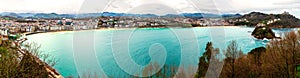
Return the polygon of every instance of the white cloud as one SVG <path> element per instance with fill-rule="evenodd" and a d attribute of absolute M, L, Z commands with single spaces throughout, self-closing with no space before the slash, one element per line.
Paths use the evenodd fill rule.
<path fill-rule="evenodd" d="M 83 0 L 0 0 L 0 11 L 3 12 L 51 12 L 66 13 L 77 12 L 81 5 Z"/>

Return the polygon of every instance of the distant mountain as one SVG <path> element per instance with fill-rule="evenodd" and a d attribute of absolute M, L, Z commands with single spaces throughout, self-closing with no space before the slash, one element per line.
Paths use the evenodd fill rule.
<path fill-rule="evenodd" d="M 234 18 L 241 17 L 243 15 L 239 14 L 222 14 L 222 17 L 225 18 Z"/>
<path fill-rule="evenodd" d="M 50 14 L 42 13 L 38 13 L 36 14 L 32 17 L 41 18 L 75 18 L 76 16 L 77 15 L 71 14 L 63 14 L 49 13 Z"/>
<path fill-rule="evenodd" d="M 199 19 L 204 17 L 202 13 L 183 13 L 179 15 L 189 18 L 198 19 Z"/>
<path fill-rule="evenodd" d="M 5 16 L 17 18 L 23 18 L 16 13 L 5 12 L 1 14 L 1 16 Z"/>
<path fill-rule="evenodd" d="M 77 16 L 75 17 L 79 18 L 94 17 L 107 16 L 105 17 L 112 16 L 116 17 L 121 16 L 125 16 L 140 17 L 158 17 L 158 15 L 152 14 L 134 14 L 120 13 L 106 12 L 102 12 L 104 13 L 91 13 L 77 14 Z"/>
<path fill-rule="evenodd" d="M 18 13 L 19 16 L 24 17 L 32 17 L 36 14 L 32 13 Z"/>
<path fill-rule="evenodd" d="M 52 18 L 93 18 L 103 16 L 123 16 L 140 17 L 144 17 L 148 18 L 153 17 L 157 17 L 160 15 L 150 14 L 138 14 L 120 13 L 109 12 L 97 13 L 92 13 L 74 14 L 66 14 L 48 13 L 18 13 L 6 12 L 2 12 L 4 13 L 0 13 L 1 16 L 9 16 L 19 18 Z M 223 17 L 227 18 L 232 17 L 237 17 L 242 15 L 236 14 L 220 14 L 202 13 L 183 13 L 181 14 L 167 14 L 160 17 L 184 17 L 196 19 L 205 18 L 218 18 Z"/>
<path fill-rule="evenodd" d="M 2 12 L 4 13 L 0 13 L 1 16 L 6 16 L 18 18 L 73 18 L 77 16 L 73 14 L 63 14 L 49 13 L 20 13 L 6 12 Z"/>
<path fill-rule="evenodd" d="M 238 14 L 219 14 L 205 13 L 182 13 L 184 14 L 180 14 L 185 17 L 198 19 L 201 18 L 228 18 L 239 17 L 242 15 Z"/>
<path fill-rule="evenodd" d="M 76 16 L 74 17 L 81 18 L 93 17 L 97 17 L 101 16 L 101 13 L 85 13 L 83 14 L 73 14 Z"/>
<path fill-rule="evenodd" d="M 246 19 L 247 21 L 234 22 L 235 25 L 240 25 L 242 24 L 250 26 L 255 26 L 260 23 L 265 24 L 268 26 L 272 26 L 289 27 L 300 26 L 300 20 L 294 16 L 286 12 L 281 14 L 268 14 L 257 12 L 252 12 L 248 14 L 245 14 L 245 15 L 235 18 L 230 19 L 233 20 L 244 20 Z M 271 21 L 275 19 L 281 19 L 277 21 L 273 21 L 272 23 L 268 24 L 268 21 Z"/>
<path fill-rule="evenodd" d="M 1 18 L 3 18 L 7 20 L 17 20 L 18 18 L 10 16 L 1 16 Z"/>

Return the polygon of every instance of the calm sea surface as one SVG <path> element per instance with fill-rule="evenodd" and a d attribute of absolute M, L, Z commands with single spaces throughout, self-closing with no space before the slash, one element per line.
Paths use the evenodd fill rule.
<path fill-rule="evenodd" d="M 224 49 L 229 42 L 234 40 L 238 42 L 239 46 L 245 54 L 246 53 L 253 49 L 257 47 L 265 46 L 268 42 L 268 41 L 257 40 L 252 37 L 251 33 L 255 28 L 243 27 L 204 27 L 200 28 L 160 28 L 130 29 L 108 30 L 90 30 L 69 32 L 65 32 L 45 33 L 32 35 L 28 36 L 28 44 L 33 42 L 41 45 L 41 51 L 51 55 L 58 59 L 58 62 L 55 67 L 63 76 L 76 76 L 84 74 L 95 73 L 108 76 L 117 77 L 125 77 L 141 71 L 140 67 L 146 66 L 147 64 L 156 62 L 160 65 L 173 65 L 178 66 L 185 67 L 189 66 L 195 69 L 197 65 L 198 61 L 198 57 L 201 56 L 205 49 L 206 43 L 210 41 L 213 42 L 215 48 Z M 294 29 L 275 29 L 274 31 L 278 34 L 289 31 Z M 191 72 L 195 72 L 197 70 L 191 70 Z"/>

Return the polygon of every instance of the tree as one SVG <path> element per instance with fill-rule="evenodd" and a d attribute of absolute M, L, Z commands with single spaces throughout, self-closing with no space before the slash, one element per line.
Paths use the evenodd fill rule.
<path fill-rule="evenodd" d="M 220 73 L 221 73 L 223 64 L 224 63 L 221 59 L 223 58 L 219 57 L 223 54 L 220 54 L 220 50 L 217 48 L 213 50 L 211 55 L 211 59 L 210 59 L 208 68 L 205 75 L 206 78 L 218 78 Z"/>
<path fill-rule="evenodd" d="M 297 69 L 296 67 L 298 63 L 299 65 L 300 53 L 300 37 L 299 33 L 293 31 L 289 33 L 286 33 L 284 38 L 281 40 L 272 40 L 268 46 L 267 45 L 267 49 L 265 53 L 263 53 L 263 62 L 262 60 L 264 70 L 263 75 L 264 73 L 264 77 L 275 77 L 292 78 L 296 78 L 297 73 Z"/>
<path fill-rule="evenodd" d="M 250 65 L 249 69 L 250 69 L 248 76 L 249 77 L 253 78 L 257 78 L 261 76 L 262 75 L 261 71 L 262 69 L 261 65 L 262 67 L 262 60 L 261 62 L 262 58 L 262 53 L 265 53 L 266 52 L 266 48 L 264 47 L 259 47 L 257 48 L 256 48 L 250 51 L 247 56 L 249 59 L 248 59 L 250 64 L 249 67 Z"/>
<path fill-rule="evenodd" d="M 236 68 L 235 63 L 236 63 L 236 59 L 243 55 L 242 51 L 240 50 L 238 50 L 238 43 L 237 45 L 236 41 L 231 41 L 226 50 L 225 57 L 226 55 L 225 61 L 224 59 L 225 63 L 221 74 L 224 74 L 221 76 L 225 77 L 225 76 L 229 78 L 236 78 L 236 74 L 237 72 L 235 68 Z"/>
<path fill-rule="evenodd" d="M 271 40 L 269 44 L 265 47 L 259 47 L 252 50 L 246 55 L 243 55 L 242 51 L 238 50 L 238 46 L 236 42 L 232 41 L 228 46 L 226 50 L 224 62 L 225 62 L 221 73 L 221 78 L 295 78 L 299 77 L 299 72 L 297 72 L 297 66 L 299 71 L 300 59 L 300 31 L 296 32 L 293 31 L 289 33 L 286 33 L 284 37 L 280 40 Z M 214 50 L 210 49 L 206 49 L 206 53 L 205 51 L 204 56 L 200 57 L 199 67 L 198 70 L 198 78 L 199 76 L 200 70 L 205 71 L 203 75 L 207 73 L 211 71 L 206 69 L 208 68 L 206 67 L 199 68 L 201 67 L 200 65 L 211 65 L 209 64 L 213 62 L 204 61 L 208 58 L 214 59 Z M 205 56 L 205 54 L 211 55 L 213 57 L 209 57 Z M 200 77 L 204 77 L 205 76 L 200 76 Z"/>
<path fill-rule="evenodd" d="M 206 74 L 214 74 L 218 72 L 220 70 L 221 70 L 219 65 L 220 59 L 217 58 L 217 57 L 219 54 L 220 53 L 218 48 L 216 49 L 213 48 L 213 46 L 212 42 L 208 42 L 206 45 L 205 51 L 206 50 L 203 54 L 199 59 L 199 61 L 197 73 L 195 76 L 195 78 L 203 78 L 207 75 Z M 211 66 L 209 67 L 212 68 L 212 70 L 208 70 L 209 66 L 209 65 L 213 65 Z M 210 64 L 211 63 L 212 63 L 214 64 Z M 211 76 L 213 75 L 209 75 Z"/>
<path fill-rule="evenodd" d="M 213 48 L 211 41 L 210 43 L 209 41 L 206 45 L 205 51 L 206 50 L 203 54 L 199 59 L 198 70 L 196 75 L 195 78 L 201 78 L 205 77 L 205 75 L 207 71 L 209 63 L 209 59 L 210 60 Z"/>
<path fill-rule="evenodd" d="M 199 59 L 198 68 L 197 73 L 195 77 L 196 78 L 201 78 L 205 77 L 205 74 L 208 68 L 209 63 L 209 59 L 211 56 L 211 52 L 213 48 L 212 45 L 211 41 L 210 43 L 209 41 L 206 45 L 205 51 L 206 50 L 203 54 Z"/>

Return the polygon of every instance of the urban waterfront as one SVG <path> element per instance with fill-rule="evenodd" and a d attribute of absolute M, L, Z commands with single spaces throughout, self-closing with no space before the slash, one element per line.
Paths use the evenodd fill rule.
<path fill-rule="evenodd" d="M 148 64 L 152 60 L 151 55 L 152 45 L 159 44 L 155 46 L 158 47 L 164 46 L 161 48 L 156 48 L 152 50 L 157 54 L 152 57 L 162 58 L 165 50 L 167 55 L 165 59 L 160 60 L 165 60 L 164 64 L 169 65 L 181 66 L 186 67 L 192 67 L 193 69 L 197 69 L 198 59 L 205 50 L 205 44 L 210 41 L 217 45 L 223 43 L 213 42 L 216 41 L 224 41 L 228 44 L 231 41 L 235 40 L 239 44 L 242 51 L 246 53 L 253 49 L 257 47 L 266 46 L 269 40 L 258 40 L 253 37 L 249 31 L 253 31 L 255 29 L 251 27 L 224 27 L 210 27 L 188 28 L 145 28 L 110 30 L 92 30 L 80 31 L 58 32 L 37 34 L 28 36 L 29 41 L 28 39 L 27 43 L 34 42 L 41 45 L 41 50 L 45 53 L 49 54 L 60 60 L 54 68 L 58 70 L 64 77 L 73 76 L 77 76 L 87 72 L 95 72 L 102 76 L 104 71 L 104 73 L 109 76 L 118 77 L 125 77 L 130 75 L 120 68 L 117 62 L 118 60 L 115 58 L 113 50 L 117 51 L 123 49 L 115 49 L 118 48 L 128 48 L 131 57 L 121 60 L 123 61 L 134 60 L 138 64 L 143 66 Z M 278 34 L 290 31 L 296 29 L 277 29 L 273 31 Z M 211 38 L 218 38 L 211 35 L 217 35 L 217 33 L 225 35 L 224 38 L 219 38 L 224 40 L 216 40 Z M 123 46 L 123 42 L 128 42 L 128 46 Z M 196 73 L 196 70 L 189 70 L 189 72 Z M 121 51 L 121 53 L 129 53 L 126 51 Z M 222 49 L 222 46 L 215 46 Z M 130 36 L 127 40 L 126 36 Z M 79 39 L 82 41 L 75 41 Z M 182 34 L 187 36 L 180 35 Z M 225 47 L 226 45 L 222 45 Z M 125 33 L 132 33 L 128 34 Z"/>

